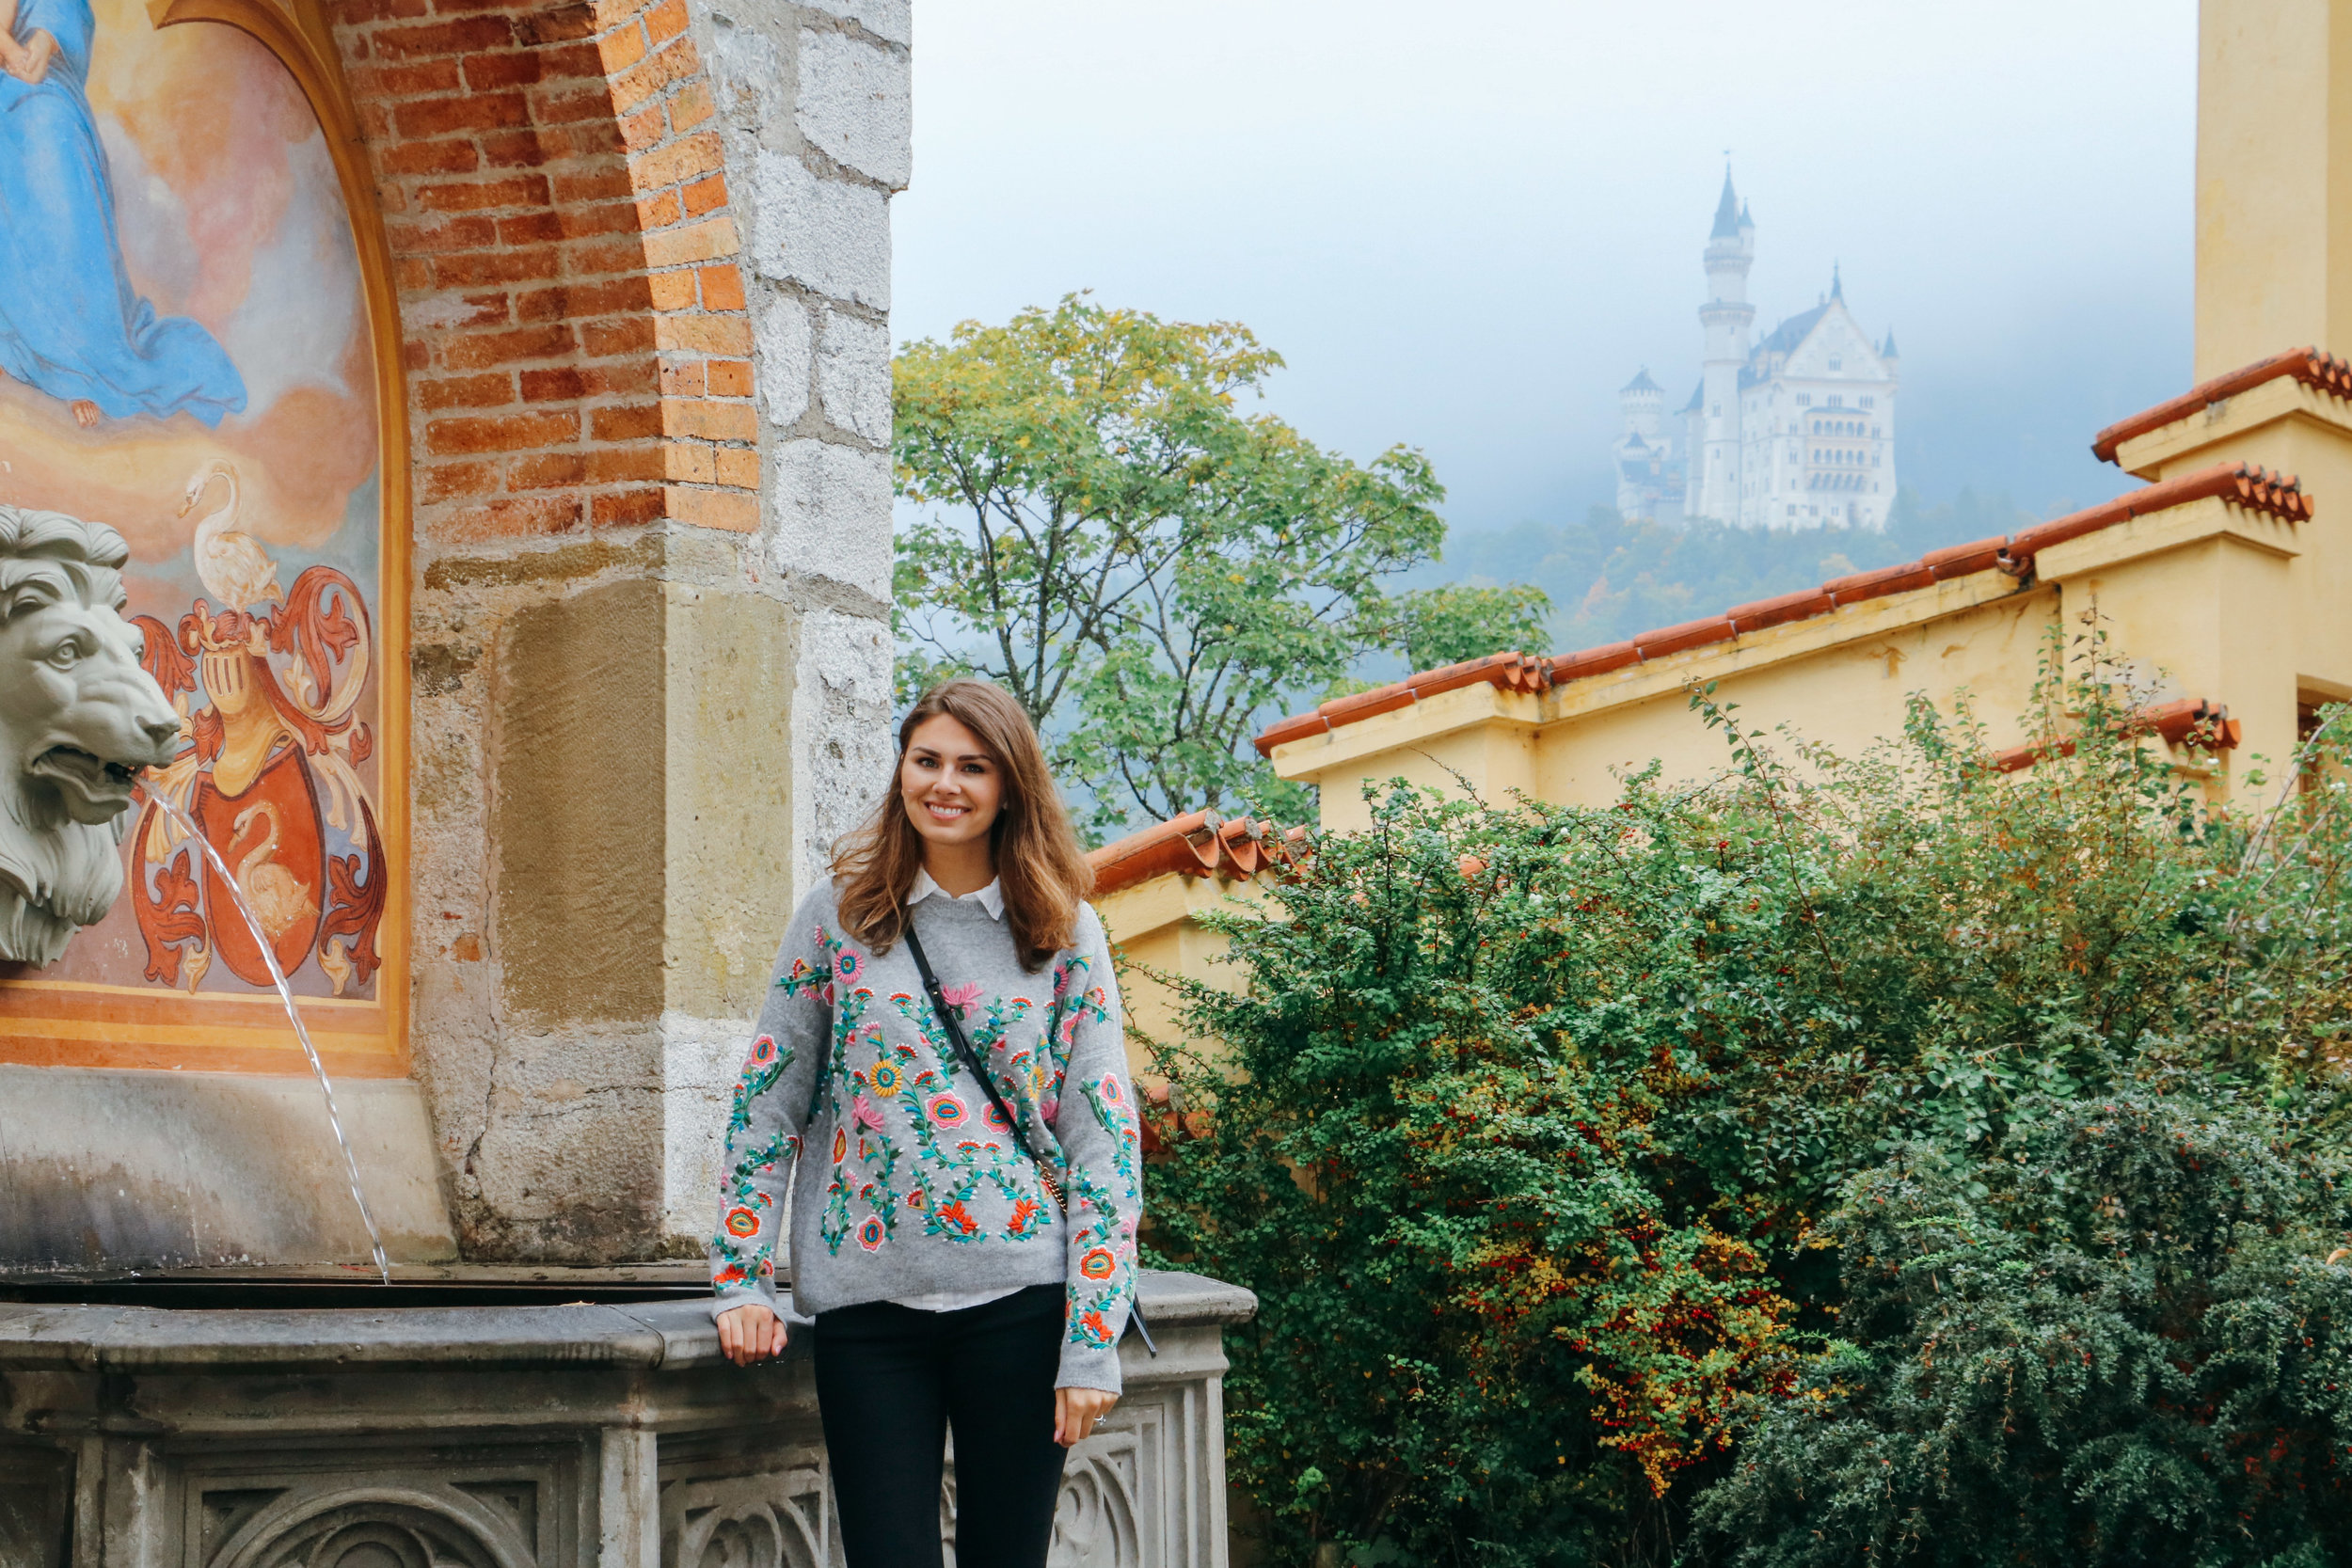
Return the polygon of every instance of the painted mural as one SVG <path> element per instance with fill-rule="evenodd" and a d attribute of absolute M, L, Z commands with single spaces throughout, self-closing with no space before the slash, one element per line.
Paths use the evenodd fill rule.
<path fill-rule="evenodd" d="M 231 902 L 231 879 L 336 1055 L 398 1054 L 388 1015 L 385 927 L 392 874 L 386 845 L 381 586 L 386 565 L 373 321 L 342 184 L 319 118 L 288 68 L 251 32 L 213 21 L 157 27 L 136 0 L 0 0 L 0 499 L 112 523 L 130 543 L 129 612 L 146 633 L 148 665 L 183 717 L 183 751 L 155 785 L 193 818 L 229 873 L 149 803 L 123 835 L 128 885 L 106 921 L 79 934 L 62 961 L 40 972 L 0 966 L 0 1057 L 159 1067 L 262 1066 L 292 1037 L 265 1006 L 271 982 L 260 942 Z"/>

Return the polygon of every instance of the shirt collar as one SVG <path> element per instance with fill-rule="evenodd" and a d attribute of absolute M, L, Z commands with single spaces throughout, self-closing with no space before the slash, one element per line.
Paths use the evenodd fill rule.
<path fill-rule="evenodd" d="M 1004 916 L 1004 900 L 1000 879 L 993 879 L 984 887 L 952 901 L 978 903 L 993 919 L 1002 920 Z M 949 896 L 926 869 L 918 868 L 917 875 L 905 901 L 910 907 L 931 895 Z"/>

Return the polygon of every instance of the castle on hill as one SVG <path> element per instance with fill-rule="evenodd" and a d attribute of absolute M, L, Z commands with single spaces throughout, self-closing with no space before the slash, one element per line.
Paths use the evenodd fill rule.
<path fill-rule="evenodd" d="M 1758 342 L 1749 341 L 1756 309 L 1745 298 L 1756 227 L 1727 171 L 1704 258 L 1710 296 L 1698 311 L 1705 334 L 1702 377 L 1687 404 L 1674 416 L 1664 413 L 1665 390 L 1644 367 L 1621 390 L 1622 430 L 1613 445 L 1620 515 L 1671 522 L 1707 516 L 1748 528 L 1883 527 L 1895 495 L 1894 416 L 1898 357 L 1892 331 L 1875 344 L 1848 308 L 1837 273 L 1817 307 L 1785 320 Z"/>

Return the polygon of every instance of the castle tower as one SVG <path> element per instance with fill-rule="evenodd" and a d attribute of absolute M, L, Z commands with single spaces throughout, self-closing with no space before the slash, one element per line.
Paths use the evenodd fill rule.
<path fill-rule="evenodd" d="M 1690 477 L 1691 515 L 1732 521 L 1740 515 L 1740 421 L 1739 376 L 1750 355 L 1749 333 L 1755 311 L 1745 297 L 1746 279 L 1754 259 L 1754 224 L 1737 198 L 1728 167 L 1704 258 L 1710 296 L 1699 312 L 1705 334 L 1701 409 L 1694 424 L 1692 460 L 1697 469 Z"/>
<path fill-rule="evenodd" d="M 1644 367 L 1620 391 L 1621 431 L 1613 450 L 1617 474 L 1616 506 L 1620 516 L 1629 519 L 1655 516 L 1657 513 L 1665 467 L 1671 456 L 1671 443 L 1661 438 L 1664 391 Z"/>

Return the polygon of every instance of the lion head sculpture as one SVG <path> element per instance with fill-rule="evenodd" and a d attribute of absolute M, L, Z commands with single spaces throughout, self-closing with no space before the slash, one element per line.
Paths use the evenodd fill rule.
<path fill-rule="evenodd" d="M 75 929 L 103 919 L 121 889 L 124 873 L 118 847 L 138 768 L 172 760 L 182 721 L 142 662 L 141 633 L 119 614 L 127 600 L 120 575 L 130 554 L 116 530 L 56 514 L 0 505 L 0 959 L 45 965 L 60 957 Z"/>

